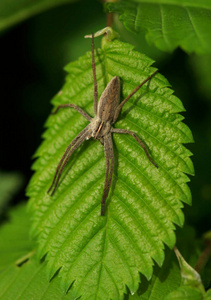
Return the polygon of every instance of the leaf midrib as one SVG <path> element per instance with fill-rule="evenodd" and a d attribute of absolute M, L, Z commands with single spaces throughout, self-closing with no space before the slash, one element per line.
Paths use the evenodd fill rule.
<path fill-rule="evenodd" d="M 204 46 L 206 46 L 206 44 L 199 34 L 198 33 L 195 26 L 194 25 L 193 20 L 193 16 L 192 18 L 191 12 L 190 12 L 188 7 L 185 8 L 185 9 L 187 13 L 188 18 L 192 27 L 196 37 L 200 43 Z"/>

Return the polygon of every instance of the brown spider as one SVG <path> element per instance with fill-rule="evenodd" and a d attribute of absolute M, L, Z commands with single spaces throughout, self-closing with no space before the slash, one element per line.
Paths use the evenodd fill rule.
<path fill-rule="evenodd" d="M 157 70 L 132 91 L 133 92 L 119 104 L 120 98 L 120 80 L 118 76 L 113 77 L 103 92 L 98 103 L 98 93 L 96 75 L 94 52 L 94 36 L 92 33 L 92 65 L 94 84 L 94 110 L 95 118 L 91 118 L 88 114 L 75 104 L 67 104 L 59 105 L 53 113 L 53 114 L 57 113 L 60 108 L 68 107 L 73 108 L 77 111 L 90 122 L 73 140 L 66 149 L 57 167 L 52 184 L 49 189 L 48 194 L 52 189 L 51 196 L 53 195 L 58 185 L 60 177 L 72 153 L 81 145 L 83 141 L 92 137 L 100 141 L 104 148 L 106 163 L 106 170 L 104 188 L 101 205 L 101 216 L 105 215 L 105 205 L 109 192 L 112 180 L 114 165 L 113 143 L 111 133 L 121 133 L 128 134 L 134 137 L 141 147 L 142 147 L 151 163 L 156 167 L 158 167 L 151 158 L 143 142 L 139 139 L 137 135 L 129 130 L 114 128 L 112 126 L 116 121 L 123 106 L 141 87 L 144 84 L 152 78 L 158 71 Z"/>

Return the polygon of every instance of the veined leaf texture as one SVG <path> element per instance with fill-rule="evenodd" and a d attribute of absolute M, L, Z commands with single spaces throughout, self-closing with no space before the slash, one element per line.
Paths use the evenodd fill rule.
<path fill-rule="evenodd" d="M 32 235 L 37 238 L 39 259 L 46 255 L 48 276 L 50 280 L 58 270 L 64 292 L 70 288 L 75 298 L 82 296 L 82 299 L 123 299 L 127 286 L 132 294 L 138 290 L 141 272 L 148 280 L 152 276 L 154 261 L 161 266 L 164 260 L 164 244 L 171 248 L 175 245 L 175 224 L 183 226 L 184 216 L 182 211 L 183 203 L 191 204 L 191 195 L 187 184 L 189 180 L 186 174 L 194 174 L 194 169 L 190 158 L 191 152 L 181 144 L 193 142 L 192 135 L 188 127 L 182 122 L 183 117 L 178 113 L 184 111 L 183 105 L 168 87 L 168 81 L 159 73 L 138 91 L 124 107 L 119 118 L 113 127 L 128 129 L 136 133 L 145 143 L 158 167 L 153 166 L 146 156 L 143 150 L 132 137 L 113 133 L 115 162 L 113 181 L 106 207 L 105 217 L 100 216 L 100 209 L 105 173 L 104 149 L 100 142 L 91 139 L 84 142 L 71 158 L 63 174 L 60 184 L 53 197 L 48 195 L 47 191 L 52 181 L 56 167 L 66 148 L 74 138 L 89 122 L 73 109 L 64 109 L 49 117 L 46 124 L 47 129 L 43 136 L 44 140 L 35 155 L 37 159 L 33 166 L 35 172 L 28 187 L 29 207 L 32 218 Z M 154 62 L 146 56 L 133 50 L 133 46 L 114 40 L 105 44 L 102 49 L 97 49 L 95 55 L 99 96 L 113 76 L 118 76 L 121 81 L 121 102 L 137 86 L 156 70 L 150 65 Z M 77 104 L 93 117 L 93 80 L 91 58 L 91 52 L 65 67 L 68 73 L 65 84 L 61 90 L 54 98 L 52 102 L 55 108 L 60 104 L 71 103 Z"/>

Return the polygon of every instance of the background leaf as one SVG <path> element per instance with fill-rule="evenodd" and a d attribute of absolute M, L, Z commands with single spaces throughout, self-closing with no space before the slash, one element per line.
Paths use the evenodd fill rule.
<path fill-rule="evenodd" d="M 203 300 L 203 297 L 201 293 L 197 288 L 186 286 L 181 286 L 175 291 L 170 294 L 166 297 L 163 299 L 168 300 L 184 299 L 187 300 Z"/>
<path fill-rule="evenodd" d="M 30 252 L 32 251 L 34 246 L 34 242 L 29 239 L 29 229 L 30 223 L 28 218 L 26 215 L 26 205 L 22 204 L 17 207 L 13 208 L 10 212 L 8 216 L 8 220 L 1 224 L 0 231 L 0 271 L 5 268 L 10 266 L 10 264 L 22 259 Z"/>
<path fill-rule="evenodd" d="M 4 210 L 6 206 L 9 202 L 14 194 L 19 190 L 23 182 L 23 178 L 22 175 L 16 172 L 4 172 L 0 171 L 0 216 Z"/>
<path fill-rule="evenodd" d="M 164 299 L 166 296 L 180 287 L 182 279 L 181 278 L 181 273 L 178 261 L 175 254 L 173 250 L 166 249 L 165 254 L 165 259 L 164 263 L 162 267 L 155 266 L 152 278 L 149 282 L 141 275 L 141 283 L 138 291 L 135 295 L 131 295 L 125 299 L 134 300 L 143 300 Z M 193 228 L 186 226 L 181 229 L 179 228 L 176 233 L 177 239 L 177 247 L 181 252 L 184 256 L 186 260 L 191 266 L 195 266 L 196 263 L 200 255 L 202 250 L 202 246 L 201 241 L 197 240 Z"/>
<path fill-rule="evenodd" d="M 35 257 L 33 256 L 29 261 L 19 268 L 13 264 L 0 273 L 0 296 L 2 300 L 14 299 L 29 300 L 27 299 L 36 300 L 46 300 L 53 299 L 57 300 L 64 299 L 70 300 L 74 299 L 71 293 L 65 294 L 62 290 L 60 286 L 60 280 L 58 276 L 49 282 L 46 276 L 46 263 L 39 263 Z"/>
<path fill-rule="evenodd" d="M 77 1 L 75 0 L 18 0 L 20 1 L 12 0 L 8 1 L 6 0 L 2 0 L 4 1 L 0 1 L 0 31 L 4 30 L 11 26 L 28 18 L 36 14 L 40 13 L 53 7 L 56 6 L 67 3 Z"/>
<path fill-rule="evenodd" d="M 44 134 L 45 140 L 34 156 L 39 157 L 33 167 L 36 171 L 28 188 L 28 194 L 31 198 L 29 205 L 33 218 L 32 234 L 38 238 L 38 254 L 40 258 L 47 254 L 48 266 L 48 277 L 50 278 L 61 268 L 59 273 L 62 278 L 62 284 L 65 291 L 73 283 L 72 291 L 76 297 L 82 294 L 84 299 L 90 299 L 94 294 L 96 299 L 114 298 L 122 299 L 127 285 L 132 292 L 137 291 L 140 272 L 150 279 L 152 272 L 153 258 L 160 266 L 164 261 L 163 242 L 172 248 L 175 242 L 173 222 L 181 226 L 183 225 L 182 202 L 190 203 L 190 193 L 186 183 L 189 179 L 182 172 L 193 174 L 193 168 L 189 157 L 191 153 L 180 144 L 193 141 L 190 131 L 181 121 L 182 117 L 176 113 L 184 109 L 180 100 L 173 96 L 171 90 L 166 87 L 168 83 L 162 75 L 156 75 L 149 84 L 144 86 L 125 107 L 120 118 L 115 127 L 126 128 L 138 133 L 147 144 L 154 159 L 159 166 L 158 170 L 149 162 L 142 150 L 130 137 L 119 135 L 114 136 L 116 161 L 113 184 L 107 206 L 105 218 L 100 216 L 100 208 L 105 170 L 105 163 L 102 145 L 96 141 L 87 141 L 75 154 L 70 161 L 71 171 L 67 169 L 54 197 L 50 197 L 46 192 L 51 183 L 56 166 L 66 147 L 70 142 L 86 125 L 87 121 L 73 110 L 64 110 L 49 118 L 46 124 L 48 129 Z M 115 75 L 121 78 L 123 85 L 123 98 L 131 92 L 134 88 L 154 71 L 150 66 L 152 61 L 144 55 L 132 50 L 132 46 L 118 41 L 106 44 L 104 49 L 98 49 L 96 59 L 99 94 L 101 94 L 109 80 Z M 93 82 L 91 64 L 91 52 L 67 66 L 68 76 L 62 91 L 57 94 L 53 101 L 54 105 L 72 102 L 82 107 L 93 116 Z"/>
<path fill-rule="evenodd" d="M 211 289 L 209 289 L 206 294 L 205 297 L 206 300 L 210 300 L 211 298 Z"/>
<path fill-rule="evenodd" d="M 146 38 L 149 43 L 153 43 L 161 50 L 171 52 L 176 48 L 180 47 L 188 53 L 195 52 L 199 54 L 211 53 L 211 41 L 210 37 L 211 29 L 211 5 L 210 1 L 204 0 L 203 1 L 199 0 L 191 1 L 193 0 L 164 0 L 135 0 L 131 1 L 123 0 L 116 3 L 108 3 L 106 7 L 111 11 L 120 13 L 120 19 L 128 30 L 138 32 L 143 29 L 146 33 Z"/>
<path fill-rule="evenodd" d="M 43 299 L 47 300 L 52 299 L 58 300 L 63 299 L 72 299 L 71 292 L 66 295 L 64 294 L 60 287 L 60 281 L 58 276 L 50 282 L 47 280 L 45 266 L 46 268 L 46 263 L 39 263 L 35 257 L 34 244 L 29 238 L 29 225 L 30 223 L 29 218 L 26 212 L 26 205 L 23 204 L 10 211 L 8 221 L 0 227 L 0 299 L 3 300 L 15 299 L 28 300 L 28 299 L 35 300 Z"/>
<path fill-rule="evenodd" d="M 128 299 L 131 300 L 144 300 L 163 299 L 165 296 L 179 287 L 181 278 L 180 277 L 180 270 L 174 252 L 171 250 L 167 249 L 165 256 L 165 260 L 163 265 L 161 268 L 157 266 L 154 269 L 152 279 L 148 282 L 144 276 L 141 277 L 141 283 L 138 292 L 134 295 L 130 295 Z"/>

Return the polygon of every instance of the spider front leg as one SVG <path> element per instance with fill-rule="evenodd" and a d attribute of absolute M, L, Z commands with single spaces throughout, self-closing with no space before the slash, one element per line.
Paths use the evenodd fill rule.
<path fill-rule="evenodd" d="M 113 143 L 112 140 L 111 133 L 109 133 L 105 136 L 104 137 L 104 150 L 106 162 L 106 170 L 104 188 L 103 195 L 101 205 L 101 216 L 104 216 L 105 212 L 105 206 L 106 200 L 108 196 L 110 189 L 112 180 L 114 165 Z M 110 173 L 109 171 L 110 168 Z"/>
<path fill-rule="evenodd" d="M 149 160 L 156 168 L 158 168 L 157 164 L 153 161 L 149 154 L 145 145 L 139 138 L 136 134 L 131 131 L 123 129 L 116 128 L 112 128 L 111 131 L 113 133 L 119 133 L 128 134 L 134 137 L 135 139 L 143 149 Z"/>
<path fill-rule="evenodd" d="M 119 115 L 122 108 L 125 104 L 139 89 L 154 76 L 158 73 L 158 70 L 157 70 L 148 77 L 138 86 L 131 92 L 132 93 L 128 95 L 118 106 L 115 112 L 112 124 L 114 124 L 116 121 Z"/>
<path fill-rule="evenodd" d="M 80 146 L 85 139 L 89 138 L 90 134 L 91 134 L 90 125 L 89 125 L 79 133 L 69 145 L 66 149 L 56 169 L 56 171 L 51 185 L 47 192 L 48 193 L 52 190 L 51 196 L 53 195 L 58 185 L 62 172 L 68 161 L 73 152 Z M 52 189 L 53 187 L 53 191 Z"/>
<path fill-rule="evenodd" d="M 84 117 L 89 121 L 93 120 L 92 119 L 85 111 L 76 105 L 74 104 L 61 104 L 63 105 L 59 105 L 53 113 L 52 111 L 52 114 L 56 114 L 59 110 L 61 108 L 73 108 L 77 111 Z"/>
<path fill-rule="evenodd" d="M 94 85 L 94 112 L 95 116 L 97 113 L 98 97 L 98 89 L 97 85 L 96 72 L 95 60 L 94 53 L 94 35 L 92 32 L 92 69 L 93 73 Z"/>

